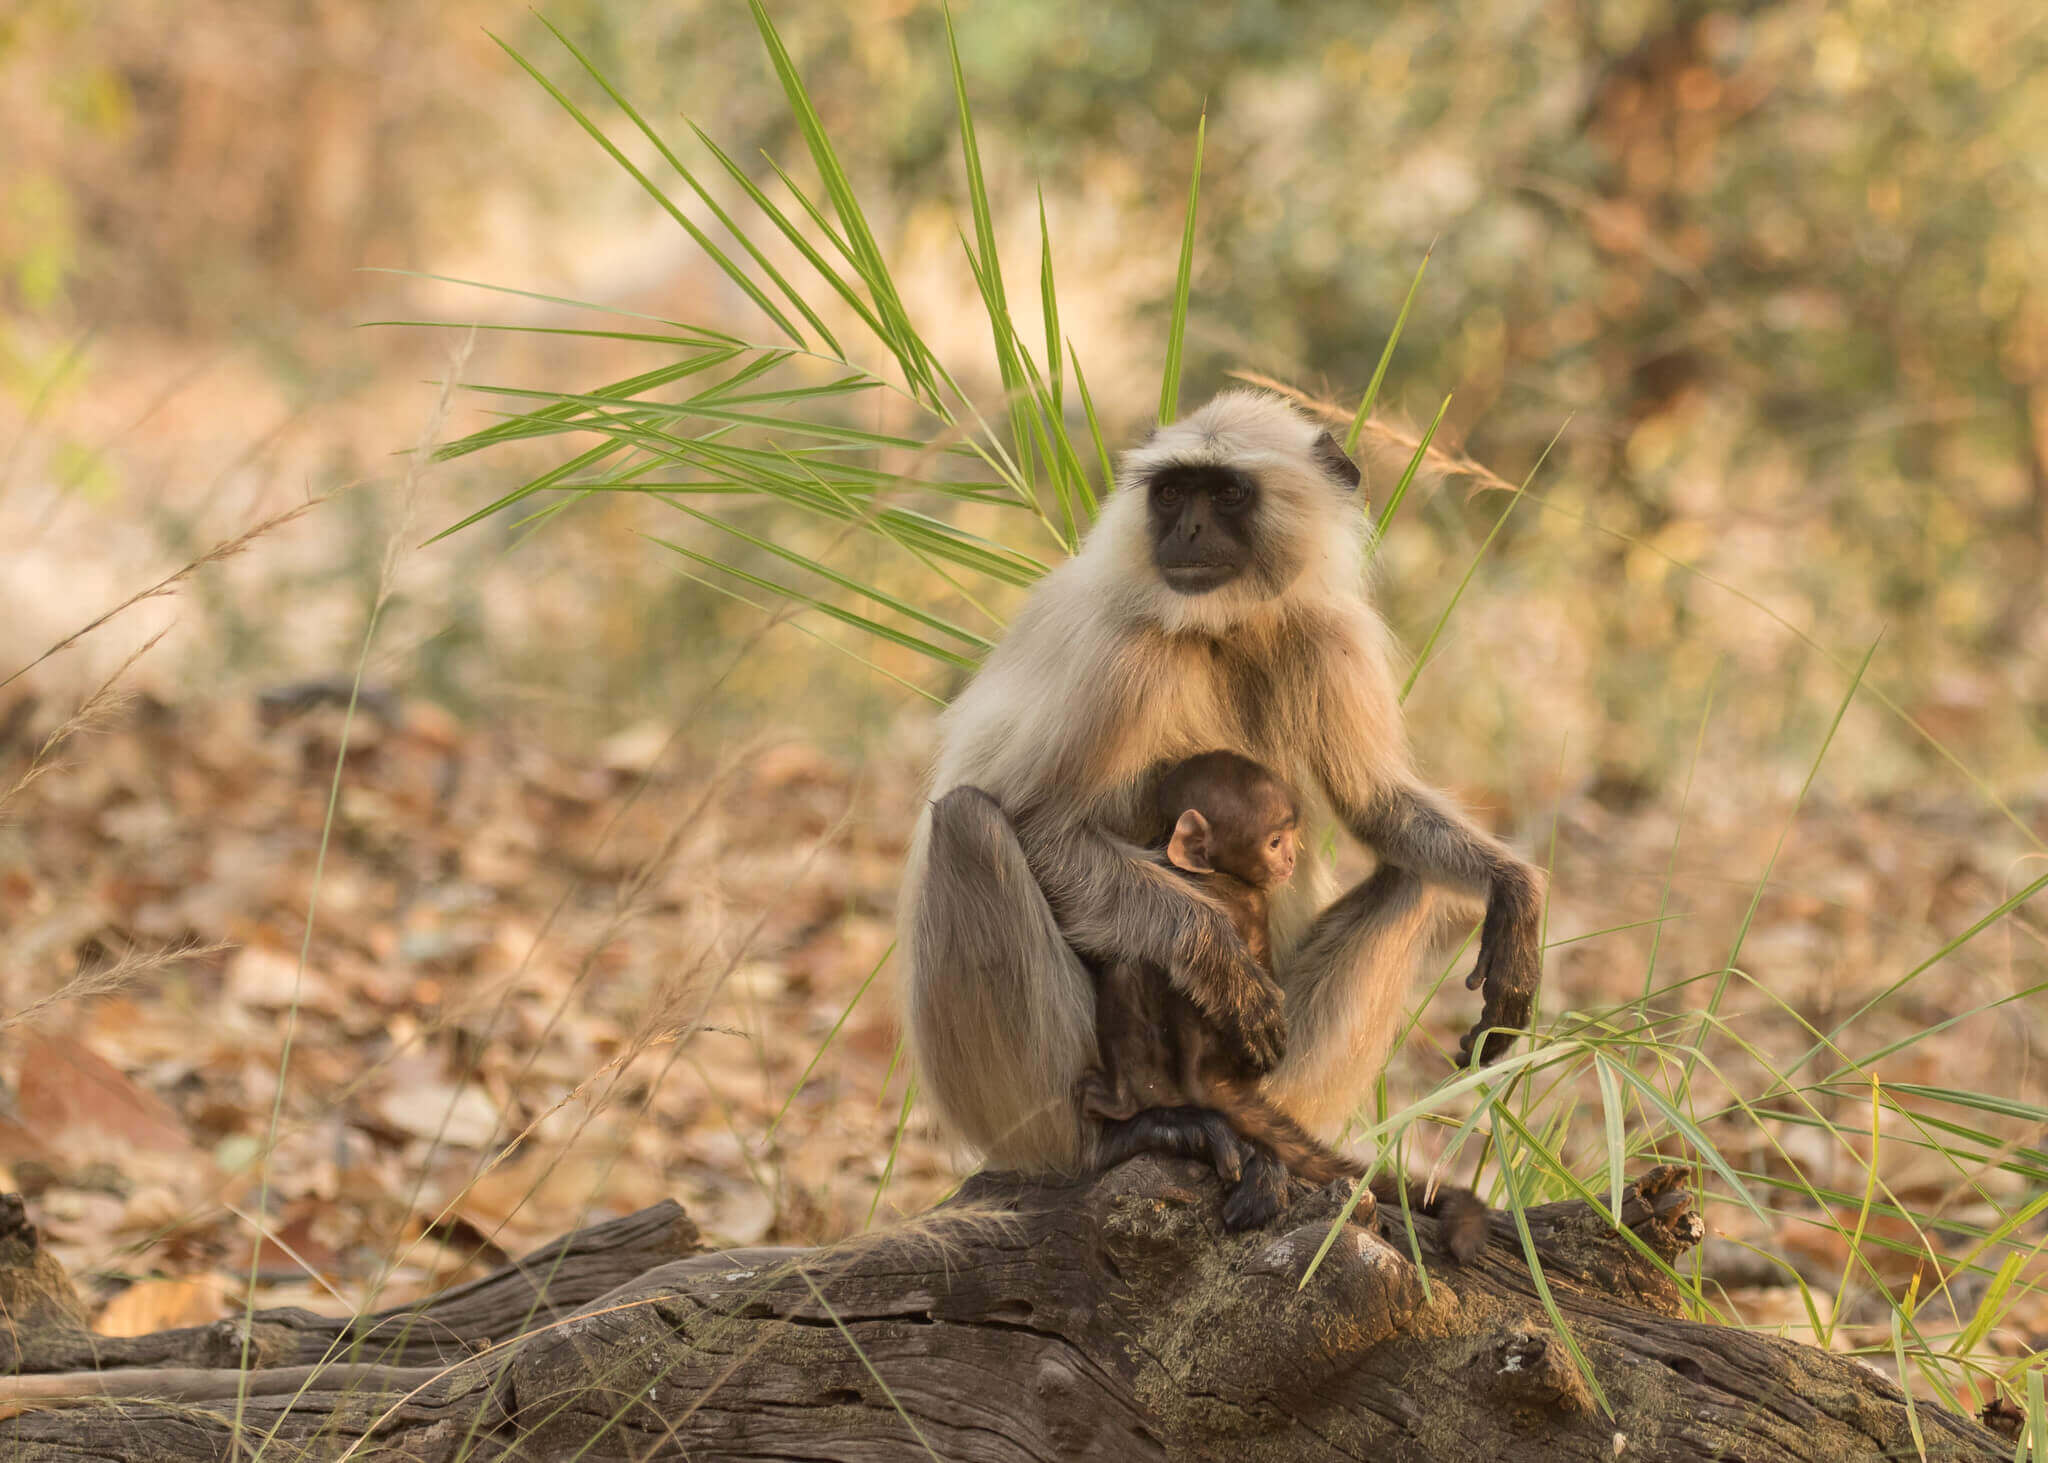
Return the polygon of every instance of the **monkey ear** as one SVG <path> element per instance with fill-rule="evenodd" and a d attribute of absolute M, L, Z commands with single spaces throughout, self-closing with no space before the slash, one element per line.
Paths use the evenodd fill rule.
<path fill-rule="evenodd" d="M 1206 873 L 1214 871 L 1210 850 L 1211 828 L 1207 819 L 1196 809 L 1188 809 L 1182 813 L 1173 830 L 1167 848 L 1168 860 L 1175 866 L 1187 872 Z"/>
<path fill-rule="evenodd" d="M 1317 438 L 1312 447 L 1313 456 L 1328 475 L 1352 489 L 1358 488 L 1362 480 L 1361 470 L 1329 431 L 1324 431 Z"/>

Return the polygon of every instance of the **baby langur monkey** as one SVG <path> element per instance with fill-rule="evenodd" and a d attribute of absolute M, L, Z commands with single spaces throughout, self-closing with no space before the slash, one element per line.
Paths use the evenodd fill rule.
<path fill-rule="evenodd" d="M 1244 1066 L 1242 1041 L 1233 1040 L 1171 984 L 1163 968 L 1124 958 L 1107 963 L 1098 974 L 1096 1019 L 1099 1065 L 1082 1076 L 1077 1094 L 1085 1115 L 1104 1122 L 1100 1156 L 1106 1167 L 1145 1150 L 1207 1159 L 1231 1189 L 1222 1211 L 1227 1228 L 1241 1230 L 1269 1223 L 1286 1201 L 1289 1177 L 1317 1186 L 1362 1177 L 1365 1166 L 1318 1141 L 1260 1091 L 1258 1077 Z M 1158 779 L 1154 810 L 1168 834 L 1164 860 L 1224 909 L 1264 977 L 1270 980 L 1269 895 L 1292 876 L 1299 853 L 1299 812 L 1293 792 L 1268 769 L 1236 753 L 1214 750 L 1172 766 Z M 1485 1205 L 1467 1189 L 1442 1187 L 1432 1196 L 1409 1184 L 1409 1205 L 1442 1221 L 1446 1248 L 1461 1263 L 1477 1254 L 1488 1238 Z M 1401 1181 L 1382 1175 L 1372 1185 L 1376 1201 L 1399 1204 Z"/>

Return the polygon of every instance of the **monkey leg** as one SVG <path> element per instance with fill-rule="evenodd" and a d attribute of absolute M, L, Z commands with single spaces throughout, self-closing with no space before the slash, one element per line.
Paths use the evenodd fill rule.
<path fill-rule="evenodd" d="M 1076 1098 L 1084 1119 L 1126 1121 L 1135 1116 L 1140 1108 L 1123 1084 L 1119 1083 L 1111 1071 L 1097 1066 L 1085 1072 L 1076 1085 Z"/>
<path fill-rule="evenodd" d="M 1289 1193 L 1289 1172 L 1275 1153 L 1261 1144 L 1247 1144 L 1245 1150 L 1244 1173 L 1224 1200 L 1222 1215 L 1225 1228 L 1232 1231 L 1260 1228 L 1271 1222 L 1287 1204 Z"/>
<path fill-rule="evenodd" d="M 1093 979 L 1060 932 L 1007 816 L 991 797 L 968 786 L 947 793 L 932 806 L 919 879 L 916 854 L 908 887 L 914 906 L 909 924 L 907 1025 L 922 1089 L 951 1127 L 995 1165 L 1037 1172 L 1078 1170 L 1089 1161 L 1093 1124 L 1083 1122 L 1075 1097 L 1077 1081 L 1095 1060 Z"/>
<path fill-rule="evenodd" d="M 1410 784 L 1385 787 L 1351 821 L 1355 835 L 1370 845 L 1383 862 L 1408 870 L 1426 881 L 1484 897 L 1486 904 L 1476 964 L 1465 984 L 1485 993 L 1481 1017 L 1460 1043 L 1460 1059 L 1466 1066 L 1499 1060 L 1531 1020 L 1541 969 L 1542 877 L 1432 790 Z"/>
<path fill-rule="evenodd" d="M 1308 1138 L 1295 1127 L 1294 1134 L 1331 1161 L 1327 1172 L 1311 1160 L 1304 1171 L 1293 1171 L 1274 1146 L 1244 1135 L 1239 1113 L 1226 1114 L 1206 1107 L 1148 1108 L 1127 1121 L 1105 1124 L 1098 1150 L 1105 1168 L 1147 1151 L 1209 1162 L 1228 1189 L 1221 1211 L 1225 1228 L 1234 1232 L 1265 1227 L 1287 1206 L 1295 1179 L 1304 1187 L 1362 1175 L 1363 1168 Z M 1294 1127 L 1282 1114 L 1275 1114 L 1283 1125 Z M 1484 1238 L 1484 1212 L 1481 1208 L 1481 1244 Z"/>
<path fill-rule="evenodd" d="M 1376 873 L 1326 907 L 1281 963 L 1280 980 L 1285 990 L 1289 1032 L 1287 1055 L 1265 1082 L 1264 1093 L 1311 1134 L 1332 1135 L 1364 1097 L 1400 1027 L 1404 993 L 1422 954 L 1440 938 L 1446 926 L 1444 906 L 1416 873 L 1384 864 Z"/>
<path fill-rule="evenodd" d="M 1236 1184 L 1244 1171 L 1249 1150 L 1236 1136 L 1230 1123 L 1217 1111 L 1193 1106 L 1144 1109 L 1128 1120 L 1103 1125 L 1097 1149 L 1100 1166 L 1111 1167 L 1141 1153 L 1152 1152 L 1209 1162 L 1224 1183 Z"/>

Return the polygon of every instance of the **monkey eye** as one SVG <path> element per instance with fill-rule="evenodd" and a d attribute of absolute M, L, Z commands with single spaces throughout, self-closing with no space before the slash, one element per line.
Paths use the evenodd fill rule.
<path fill-rule="evenodd" d="M 1223 506 L 1234 507 L 1243 503 L 1248 495 L 1245 484 L 1239 479 L 1233 477 L 1228 479 L 1214 490 L 1214 500 Z"/>
<path fill-rule="evenodd" d="M 1275 835 L 1269 843 L 1269 847 L 1275 850 L 1280 848 L 1282 841 L 1281 836 Z"/>
<path fill-rule="evenodd" d="M 1170 482 L 1161 482 L 1154 486 L 1154 498 L 1163 505 L 1170 506 L 1180 503 L 1182 491 L 1178 485 Z"/>

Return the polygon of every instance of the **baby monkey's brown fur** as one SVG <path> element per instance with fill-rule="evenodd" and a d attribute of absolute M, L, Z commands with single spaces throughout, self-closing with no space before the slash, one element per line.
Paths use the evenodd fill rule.
<path fill-rule="evenodd" d="M 1317 1140 L 1260 1091 L 1258 1075 L 1245 1067 L 1242 1042 L 1230 1038 L 1154 965 L 1125 958 L 1107 963 L 1098 973 L 1096 1020 L 1099 1065 L 1082 1077 L 1077 1093 L 1084 1113 L 1105 1123 L 1101 1159 L 1111 1165 L 1138 1152 L 1163 1150 L 1208 1160 L 1231 1189 L 1223 1210 L 1227 1227 L 1240 1230 L 1264 1224 L 1284 1205 L 1289 1176 L 1315 1186 L 1361 1178 L 1366 1167 Z M 1269 894 L 1292 875 L 1299 852 L 1299 812 L 1293 792 L 1268 769 L 1238 754 L 1215 750 L 1175 764 L 1158 779 L 1154 805 L 1160 826 L 1170 826 L 1163 858 L 1226 912 L 1260 970 L 1270 981 Z M 1460 1263 L 1475 1256 L 1487 1239 L 1485 1205 L 1467 1189 L 1444 1188 L 1431 1195 L 1407 1184 L 1408 1205 L 1443 1221 L 1446 1247 Z M 1403 1181 L 1382 1175 L 1371 1185 L 1377 1201 L 1399 1204 Z"/>

